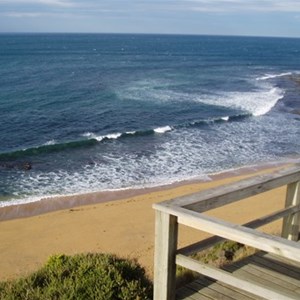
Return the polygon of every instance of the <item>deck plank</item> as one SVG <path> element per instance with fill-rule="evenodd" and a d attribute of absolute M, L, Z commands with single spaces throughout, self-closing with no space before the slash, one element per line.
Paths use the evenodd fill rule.
<path fill-rule="evenodd" d="M 287 274 L 283 272 L 280 272 L 268 269 L 264 265 L 250 261 L 246 266 L 243 262 L 241 263 L 236 263 L 232 266 L 228 267 L 228 269 L 234 270 L 241 269 L 245 271 L 254 276 L 262 278 L 277 284 L 278 286 L 282 285 L 284 288 L 288 288 L 290 290 L 294 290 L 294 291 L 299 288 L 300 288 L 300 281 L 295 279 L 291 277 Z M 287 272 L 292 272 L 296 269 L 292 268 L 286 268 Z M 299 277 L 300 279 L 300 273 L 299 275 L 298 279 Z M 281 270 L 283 269 L 278 269 Z"/>
<path fill-rule="evenodd" d="M 182 287 L 176 291 L 176 299 L 179 300 L 207 300 L 208 298 L 199 294 L 195 294 L 190 288 L 186 287 Z"/>
<path fill-rule="evenodd" d="M 287 259 L 281 259 L 280 257 L 264 253 L 265 252 L 260 252 L 243 260 L 226 267 L 224 269 L 244 278 L 262 284 L 288 292 L 293 294 L 295 299 L 300 299 L 300 263 L 294 262 L 289 264 Z M 261 300 L 262 298 L 234 287 L 228 285 L 202 276 L 201 278 L 189 284 L 178 290 L 177 299 L 184 300 L 212 299 L 243 300 Z"/>
<path fill-rule="evenodd" d="M 213 299 L 233 300 L 237 300 L 236 299 L 229 296 L 220 291 L 217 291 L 214 289 L 209 285 L 207 285 L 201 281 L 195 281 L 190 285 L 192 289 L 193 289 L 198 293 L 202 295 L 207 296 Z"/>
<path fill-rule="evenodd" d="M 299 262 L 293 261 L 277 255 L 271 255 L 262 251 L 256 254 L 257 257 L 262 257 L 266 259 L 270 259 L 274 261 L 275 263 L 275 261 L 280 264 L 285 264 L 292 265 L 296 267 L 300 268 Z M 299 273 L 300 271 L 300 269 L 299 268 Z"/>
<path fill-rule="evenodd" d="M 293 278 L 297 280 L 299 280 L 300 276 L 300 265 L 298 262 L 298 267 L 295 265 L 288 264 L 281 261 L 275 259 L 273 255 L 272 256 L 264 257 L 258 255 L 253 257 L 253 262 L 260 264 L 264 266 L 264 268 L 275 271 L 288 276 L 288 277 Z"/>
<path fill-rule="evenodd" d="M 239 290 L 233 288 L 228 285 L 224 284 L 219 283 L 221 282 L 216 282 L 208 278 L 205 278 L 201 279 L 202 284 L 209 286 L 210 286 L 211 289 L 215 290 L 215 291 L 228 296 L 234 299 L 243 300 L 252 300 L 254 299 L 249 293 Z"/>

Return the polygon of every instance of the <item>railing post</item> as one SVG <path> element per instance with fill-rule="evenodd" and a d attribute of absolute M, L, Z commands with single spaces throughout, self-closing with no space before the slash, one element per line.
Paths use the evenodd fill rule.
<path fill-rule="evenodd" d="M 154 300 L 175 300 L 175 288 L 176 270 L 175 257 L 177 248 L 178 228 L 177 217 L 168 214 L 160 211 L 156 209 L 155 230 L 155 246 L 154 269 Z"/>
<path fill-rule="evenodd" d="M 282 237 L 286 238 L 290 240 L 297 241 L 299 237 L 300 221 L 300 212 L 284 217 L 283 222 L 282 233 Z M 288 184 L 287 188 L 286 201 L 285 205 L 286 207 L 294 205 L 300 204 L 300 182 L 296 182 L 294 183 Z"/>

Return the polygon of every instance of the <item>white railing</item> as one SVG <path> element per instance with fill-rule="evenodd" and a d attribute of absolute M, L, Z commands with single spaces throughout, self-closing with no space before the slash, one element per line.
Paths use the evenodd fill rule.
<path fill-rule="evenodd" d="M 187 255 L 203 250 L 224 239 L 232 240 L 270 253 L 279 255 L 288 259 L 300 262 L 300 243 L 295 242 L 298 240 L 300 223 L 300 166 L 294 166 L 273 173 L 249 178 L 238 182 L 167 201 L 152 205 L 156 212 L 154 278 L 154 300 L 171 300 L 175 299 L 176 264 L 257 295 L 269 299 L 295 299 L 294 296 L 276 289 L 247 281 L 240 278 L 231 273 L 208 265 L 192 259 Z M 205 211 L 226 205 L 285 185 L 287 185 L 285 208 L 271 214 L 242 225 L 238 225 L 203 214 Z M 207 232 L 215 236 L 177 250 L 178 224 L 183 224 L 199 230 Z M 283 217 L 283 225 L 281 238 L 254 230 L 256 228 L 279 219 Z"/>

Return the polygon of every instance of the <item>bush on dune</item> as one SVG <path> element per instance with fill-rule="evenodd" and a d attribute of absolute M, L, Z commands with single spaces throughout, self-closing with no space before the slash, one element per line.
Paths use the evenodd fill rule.
<path fill-rule="evenodd" d="M 50 257 L 46 265 L 36 272 L 25 278 L 0 283 L 0 299 L 7 300 L 19 299 L 26 300 L 37 300 L 48 299 L 54 300 L 67 299 L 86 300 L 90 299 L 109 300 L 115 300 L 119 299 L 126 300 L 135 300 L 152 299 L 152 285 L 146 276 L 144 269 L 139 266 L 135 261 L 129 260 L 121 259 L 113 255 L 103 254 L 82 254 L 74 256 L 58 255 Z"/>

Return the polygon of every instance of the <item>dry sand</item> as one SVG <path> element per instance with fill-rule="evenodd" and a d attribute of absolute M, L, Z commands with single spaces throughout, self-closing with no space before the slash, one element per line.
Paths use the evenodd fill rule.
<path fill-rule="evenodd" d="M 189 194 L 219 185 L 239 180 L 250 175 L 254 175 L 252 170 L 252 174 L 244 174 L 240 171 L 238 177 L 234 172 L 229 176 L 220 176 L 209 182 L 190 183 L 150 190 L 130 192 L 131 191 L 114 193 L 114 196 L 107 196 L 102 199 L 104 193 L 96 193 L 72 197 L 64 197 L 60 199 L 56 199 L 57 203 L 64 203 L 79 204 L 88 201 L 93 204 L 75 207 L 41 214 L 41 206 L 45 206 L 42 201 L 31 205 L 5 208 L 0 209 L 0 218 L 6 214 L 12 217 L 38 214 L 37 216 L 0 221 L 0 280 L 5 280 L 19 276 L 35 270 L 45 263 L 48 257 L 53 254 L 71 254 L 91 252 L 107 252 L 130 258 L 136 258 L 141 265 L 145 267 L 149 275 L 152 276 L 153 270 L 154 226 L 154 212 L 151 204 Z M 281 188 L 262 194 L 252 198 L 211 211 L 210 214 L 238 223 L 243 223 L 283 207 L 285 195 L 285 188 Z M 189 243 L 197 241 L 207 236 L 205 233 L 186 228 L 180 226 L 179 246 L 183 246 Z M 281 222 L 276 222 L 263 229 L 274 234 L 280 231 Z M 271 172 L 275 169 L 266 169 L 264 170 L 256 170 L 255 174 Z M 108 202 L 94 203 L 122 197 L 123 194 L 123 199 Z M 61 208 L 58 204 L 56 208 Z"/>

